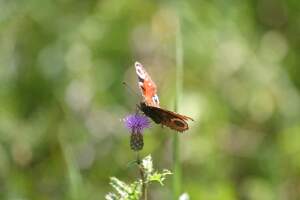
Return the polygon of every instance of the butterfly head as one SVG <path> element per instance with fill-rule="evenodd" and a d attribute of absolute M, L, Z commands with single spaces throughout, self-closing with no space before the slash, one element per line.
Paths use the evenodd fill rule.
<path fill-rule="evenodd" d="M 147 106 L 145 102 L 141 102 L 139 106 L 138 104 L 137 107 L 144 113 L 148 113 L 149 108 L 148 104 Z"/>

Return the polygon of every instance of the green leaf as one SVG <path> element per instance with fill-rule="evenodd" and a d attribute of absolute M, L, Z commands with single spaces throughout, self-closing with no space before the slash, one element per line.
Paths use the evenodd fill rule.
<path fill-rule="evenodd" d="M 163 181 L 165 180 L 167 175 L 171 175 L 172 174 L 169 170 L 165 169 L 160 173 L 158 172 L 154 172 L 153 174 L 149 175 L 147 179 L 149 181 L 147 182 L 152 182 L 156 181 L 160 183 L 162 185 L 163 185 Z"/>
<path fill-rule="evenodd" d="M 117 194 L 113 193 L 109 193 L 105 196 L 106 200 L 116 200 L 114 199 L 123 200 L 137 200 L 140 198 L 141 194 L 141 185 L 142 185 L 141 181 L 136 181 L 129 185 L 115 177 L 112 177 L 110 183 L 110 184 L 116 190 Z"/>

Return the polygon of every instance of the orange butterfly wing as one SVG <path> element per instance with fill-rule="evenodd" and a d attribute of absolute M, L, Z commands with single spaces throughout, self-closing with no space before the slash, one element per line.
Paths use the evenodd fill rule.
<path fill-rule="evenodd" d="M 144 100 L 144 101 L 147 105 L 152 106 L 159 107 L 159 99 L 157 93 L 157 88 L 155 84 L 150 77 L 144 68 L 143 65 L 138 62 L 135 62 L 135 66 L 136 72 L 138 76 L 138 84 L 143 96 Z"/>

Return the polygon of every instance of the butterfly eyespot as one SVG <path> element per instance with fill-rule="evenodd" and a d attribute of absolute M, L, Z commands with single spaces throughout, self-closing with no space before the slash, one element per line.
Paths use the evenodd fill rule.
<path fill-rule="evenodd" d="M 175 119 L 171 120 L 178 126 L 181 127 L 185 127 L 185 124 L 179 120 Z"/>
<path fill-rule="evenodd" d="M 154 103 L 159 104 L 159 100 L 157 95 L 154 95 L 152 98 L 153 102 L 156 102 Z"/>

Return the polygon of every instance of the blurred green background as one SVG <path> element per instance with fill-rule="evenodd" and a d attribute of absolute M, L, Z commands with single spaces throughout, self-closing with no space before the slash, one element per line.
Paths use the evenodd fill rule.
<path fill-rule="evenodd" d="M 135 156 L 129 147 L 129 134 L 120 120 L 128 114 L 135 112 L 135 105 L 142 99 L 132 94 L 121 84 L 124 80 L 138 93 L 134 61 L 142 62 L 158 86 L 161 106 L 172 110 L 174 106 L 176 78 L 175 35 L 178 23 L 181 29 L 184 59 L 183 92 L 179 111 L 194 118 L 189 131 L 180 135 L 183 191 L 188 193 L 192 199 L 220 200 L 243 199 L 247 200 L 300 199 L 300 77 L 300 1 L 294 0 L 194 1 L 93 0 L 86 1 L 66 0 L 0 0 L 0 199 L 10 200 L 91 199 L 104 199 L 105 193 L 112 190 L 108 183 L 111 175 L 126 181 L 133 181 L 138 175 L 135 168 L 127 165 Z M 143 155 L 152 154 L 156 168 L 172 168 L 171 145 L 173 131 L 153 124 L 151 129 L 146 131 Z M 171 199 L 171 176 L 164 187 L 150 186 L 150 199 Z"/>

